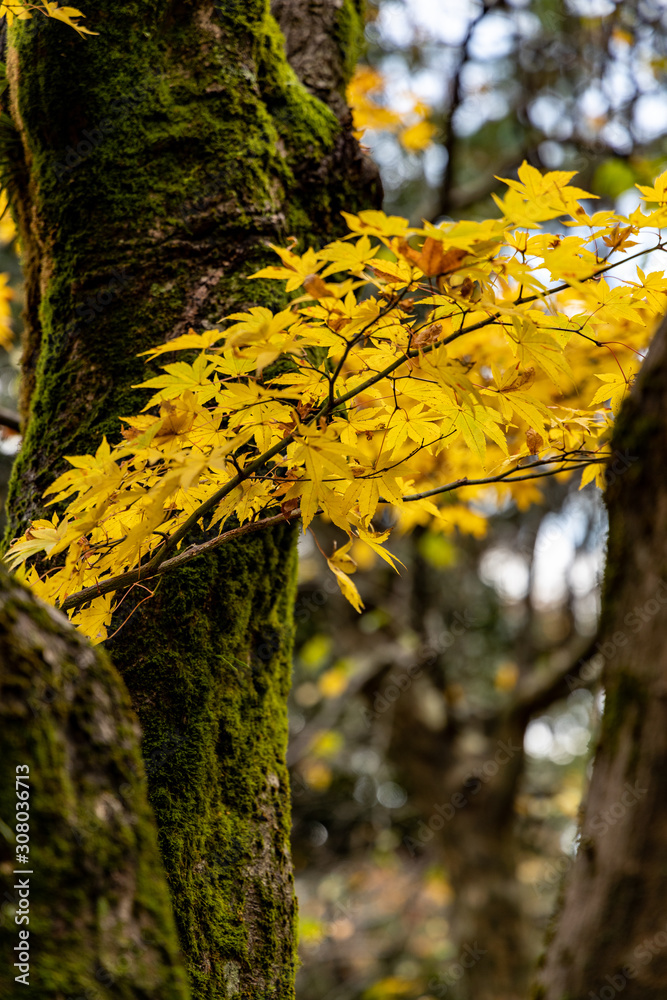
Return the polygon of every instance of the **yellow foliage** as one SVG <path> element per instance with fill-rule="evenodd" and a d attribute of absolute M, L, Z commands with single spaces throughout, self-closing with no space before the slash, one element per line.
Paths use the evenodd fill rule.
<path fill-rule="evenodd" d="M 359 65 L 347 89 L 347 100 L 352 112 L 356 138 L 362 139 L 367 130 L 386 131 L 396 135 L 404 149 L 411 153 L 421 152 L 430 146 L 438 130 L 428 119 L 430 109 L 421 101 L 412 94 L 402 95 L 402 104 L 408 101 L 408 109 L 402 109 L 400 114 L 389 106 L 385 95 L 386 85 L 385 79 L 379 71 L 364 65 Z"/>
<path fill-rule="evenodd" d="M 376 556 L 398 567 L 386 547 L 389 531 L 377 531 L 376 516 L 404 531 L 423 524 L 432 531 L 483 534 L 487 521 L 481 511 L 512 496 L 521 509 L 540 499 L 540 477 L 580 473 L 601 485 L 611 426 L 647 348 L 656 318 L 665 311 L 667 280 L 660 271 L 620 280 L 613 269 L 637 256 L 634 237 L 652 235 L 654 249 L 665 248 L 659 229 L 667 223 L 667 174 L 643 191 L 645 202 L 660 206 L 621 217 L 607 211 L 589 215 L 579 201 L 591 196 L 570 184 L 574 175 L 558 171 L 543 175 L 525 163 L 499 203 L 504 215 L 497 219 L 410 227 L 407 221 L 375 210 L 346 216 L 348 235 L 319 249 L 276 248 L 280 264 L 258 272 L 295 294 L 287 309 L 256 307 L 232 315 L 218 330 L 187 334 L 147 353 L 189 351 L 189 360 L 166 364 L 141 385 L 150 392 L 143 413 L 125 418 L 118 442 L 103 441 L 95 455 L 69 457 L 70 468 L 47 491 L 61 515 L 38 521 L 8 551 L 12 567 L 30 565 L 26 577 L 40 597 L 59 605 L 96 641 L 105 634 L 120 588 L 150 580 L 176 556 L 188 559 L 191 532 L 202 525 L 209 537 L 268 519 L 301 517 L 304 529 L 321 513 L 345 533 L 347 541 L 325 558 L 342 592 L 358 611 L 364 606 L 351 576 Z M 539 224 L 550 219 L 575 228 L 566 236 L 543 232 Z M 498 676 L 500 686 L 511 683 L 509 673 Z"/>
<path fill-rule="evenodd" d="M 9 278 L 9 274 L 5 273 L 0 273 L 0 346 L 6 350 L 11 348 L 13 341 L 13 332 L 11 324 L 11 302 L 16 296 L 8 284 Z"/>
<path fill-rule="evenodd" d="M 34 10 L 38 11 L 46 16 L 59 20 L 76 30 L 81 36 L 98 34 L 78 24 L 79 19 L 85 16 L 82 12 L 75 8 L 66 6 L 62 7 L 52 0 L 41 3 L 33 3 L 28 0 L 8 0 L 4 3 L 0 3 L 0 17 L 6 17 L 8 24 L 12 25 L 13 19 L 23 20 L 30 19 Z"/>
<path fill-rule="evenodd" d="M 0 244 L 8 244 L 16 237 L 17 233 L 14 223 L 9 211 L 6 191 L 2 190 L 0 193 Z"/>
<path fill-rule="evenodd" d="M 515 662 L 505 661 L 498 665 L 495 675 L 494 682 L 494 686 L 498 691 L 505 692 L 513 690 L 519 678 L 519 670 Z"/>

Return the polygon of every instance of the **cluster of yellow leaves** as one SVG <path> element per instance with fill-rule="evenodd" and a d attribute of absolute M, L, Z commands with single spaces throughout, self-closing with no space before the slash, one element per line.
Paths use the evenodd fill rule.
<path fill-rule="evenodd" d="M 35 10 L 47 16 L 61 21 L 76 30 L 81 36 L 98 34 L 78 24 L 79 19 L 85 17 L 78 9 L 66 6 L 62 7 L 52 0 L 45 0 L 45 2 L 32 3 L 27 0 L 8 0 L 0 5 L 0 17 L 6 17 L 8 24 L 12 24 L 14 19 L 22 20 L 31 19 Z"/>
<path fill-rule="evenodd" d="M 116 603 L 113 591 L 138 579 L 149 580 L 167 559 L 188 557 L 180 547 L 198 524 L 211 536 L 270 516 L 301 517 L 305 531 L 319 512 L 341 529 L 349 540 L 327 559 L 344 595 L 359 609 L 362 604 L 352 578 L 360 544 L 394 564 L 384 545 L 389 531 L 377 531 L 377 515 L 405 530 L 420 522 L 444 530 L 482 531 L 484 505 L 503 503 L 510 493 L 522 508 L 540 497 L 538 477 L 584 469 L 583 482 L 600 477 L 610 425 L 646 349 L 656 316 L 666 309 L 667 278 L 628 265 L 640 240 L 662 250 L 660 230 L 667 222 L 663 177 L 645 196 L 659 207 L 622 218 L 607 210 L 590 215 L 580 201 L 593 197 L 571 185 L 573 173 L 542 174 L 525 164 L 501 201 L 501 218 L 411 228 L 406 220 L 373 210 L 345 216 L 350 233 L 318 250 L 274 247 L 279 260 L 252 277 L 281 282 L 294 297 L 283 311 L 257 307 L 233 314 L 222 328 L 185 334 L 148 352 L 152 360 L 168 355 L 160 373 L 141 384 L 151 393 L 141 414 L 125 418 L 120 442 L 102 442 L 95 455 L 68 457 L 70 467 L 47 491 L 63 513 L 38 521 L 10 548 L 9 561 L 41 597 L 68 609 L 77 625 L 96 641 L 104 638 Z M 461 483 L 477 507 L 449 500 Z M 633 275 L 622 282 L 614 277 L 618 261 Z"/>
<path fill-rule="evenodd" d="M 361 139 L 367 130 L 387 131 L 396 135 L 405 150 L 412 153 L 421 152 L 431 144 L 437 131 L 436 125 L 429 121 L 430 109 L 427 105 L 413 94 L 404 94 L 402 103 L 407 102 L 410 106 L 401 109 L 401 113 L 391 108 L 385 97 L 385 80 L 379 71 L 368 66 L 359 65 L 347 89 L 347 101 L 352 111 L 356 138 Z"/>

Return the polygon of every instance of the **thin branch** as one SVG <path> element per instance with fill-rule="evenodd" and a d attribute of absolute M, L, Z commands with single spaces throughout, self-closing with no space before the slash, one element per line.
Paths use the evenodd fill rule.
<path fill-rule="evenodd" d="M 210 552 L 229 541 L 240 536 L 269 528 L 297 519 L 301 516 L 298 508 L 290 512 L 282 513 L 244 524 L 197 545 L 192 545 L 174 557 L 162 561 L 153 566 L 150 563 L 83 589 L 67 597 L 59 607 L 64 611 L 74 609 L 98 597 L 132 585 L 140 581 L 145 582 L 190 562 L 198 556 Z M 606 461 L 608 456 L 577 462 L 559 456 L 536 463 L 534 468 L 556 462 L 570 461 L 572 465 L 510 478 L 511 474 L 527 467 L 515 467 L 497 475 L 478 480 L 462 479 L 420 494 L 413 494 L 403 498 L 405 502 L 415 501 L 425 497 L 452 491 L 467 486 L 490 484 L 497 482 L 515 482 L 555 475 L 562 472 L 573 471 L 593 463 Z M 393 502 L 381 499 L 381 503 Z"/>
<path fill-rule="evenodd" d="M 471 479 L 464 477 L 451 483 L 418 493 L 403 497 L 404 502 L 415 501 L 456 490 L 464 486 L 488 485 L 500 482 L 512 483 L 555 475 L 585 467 L 589 465 L 608 461 L 609 456 L 605 455 L 597 458 L 588 458 L 578 461 L 573 458 L 567 459 L 560 457 L 553 459 L 547 459 L 534 464 L 533 468 L 557 462 L 567 461 L 572 463 L 564 467 L 555 468 L 540 472 L 536 472 L 521 476 L 512 476 L 513 473 L 528 468 L 525 466 L 518 466 L 497 475 L 478 479 Z M 382 500 L 379 502 L 392 502 Z"/>
<path fill-rule="evenodd" d="M 526 720 L 537 713 L 546 709 L 556 701 L 566 697 L 574 690 L 593 686 L 599 678 L 596 670 L 583 677 L 578 668 L 592 658 L 596 651 L 597 642 L 599 637 L 597 633 L 578 653 L 568 655 L 563 663 L 561 656 L 554 657 L 557 662 L 544 670 L 527 675 L 520 683 L 516 690 L 511 709 L 511 714 Z M 576 684 L 567 683 L 575 677 Z"/>
<path fill-rule="evenodd" d="M 300 517 L 300 510 L 291 511 L 244 524 L 197 545 L 192 545 L 176 556 L 162 562 L 149 573 L 147 565 L 102 581 L 97 584 L 83 589 L 69 596 L 59 605 L 60 610 L 67 611 L 105 594 L 113 592 L 141 581 L 145 582 L 188 563 L 198 556 L 209 552 L 237 537 L 273 527 Z"/>
<path fill-rule="evenodd" d="M 441 185 L 440 196 L 439 214 L 449 215 L 451 206 L 451 195 L 454 178 L 454 163 L 457 137 L 453 125 L 453 120 L 463 100 L 462 81 L 463 72 L 469 58 L 469 46 L 475 30 L 489 11 L 491 5 L 484 0 L 480 11 L 477 16 L 472 18 L 460 47 L 460 55 L 450 85 L 449 106 L 445 116 L 444 129 L 446 133 L 444 146 L 447 154 L 447 160 Z"/>

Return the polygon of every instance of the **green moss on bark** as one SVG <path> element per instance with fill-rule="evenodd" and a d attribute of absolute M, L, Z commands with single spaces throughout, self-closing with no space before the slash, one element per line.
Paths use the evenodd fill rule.
<path fill-rule="evenodd" d="M 30 950 L 29 994 L 39 1000 L 76 996 L 129 1000 L 187 1000 L 190 995 L 180 956 L 170 901 L 160 859 L 153 816 L 147 802 L 144 772 L 139 749 L 139 729 L 121 680 L 102 651 L 94 651 L 59 615 L 40 605 L 0 569 L 0 754 L 4 771 L 0 787 L 0 812 L 5 824 L 0 842 L 2 895 L 0 914 L 0 993 L 7 998 L 21 995 L 26 986 L 13 978 L 24 970 L 14 968 L 20 929 L 28 931 Z M 18 766 L 22 776 L 29 770 L 29 865 L 17 864 L 13 835 L 17 798 L 14 779 Z M 29 911 L 19 910 L 18 881 L 29 881 Z M 29 921 L 15 922 L 21 911 Z M 30 874 L 13 874 L 14 868 Z"/>
<path fill-rule="evenodd" d="M 292 926 L 294 915 L 289 848 L 290 819 L 287 771 L 284 762 L 287 735 L 284 702 L 290 684 L 294 563 L 293 529 L 287 526 L 272 535 L 254 536 L 248 543 L 225 546 L 220 557 L 203 557 L 172 579 L 165 578 L 152 603 L 139 610 L 132 634 L 123 630 L 109 645 L 114 661 L 120 664 L 142 724 L 151 801 L 160 820 L 160 842 L 182 940 L 190 958 L 190 971 L 196 997 L 216 996 L 233 969 L 252 997 L 289 996 L 294 970 Z"/>
<path fill-rule="evenodd" d="M 360 0 L 344 0 L 337 15 L 335 36 L 340 50 L 345 84 L 349 82 L 362 55 L 364 47 L 364 10 L 365 4 Z"/>
<path fill-rule="evenodd" d="M 132 387 L 150 375 L 136 353 L 195 327 L 217 324 L 223 315 L 243 306 L 281 303 L 278 286 L 245 280 L 272 257 L 266 245 L 295 236 L 305 245 L 334 238 L 340 228 L 339 211 L 365 207 L 374 182 L 354 141 L 328 108 L 305 90 L 286 62 L 279 32 L 264 0 L 230 0 L 218 5 L 198 0 L 97 0 L 86 24 L 101 35 L 82 43 L 66 26 L 39 17 L 13 27 L 8 57 L 9 109 L 23 146 L 13 174 L 14 205 L 25 250 L 28 341 L 25 354 L 23 408 L 29 419 L 11 490 L 11 536 L 42 510 L 41 493 L 62 469 L 62 455 L 94 450 L 102 433 L 118 434 L 118 416 L 141 410 L 145 396 Z M 195 998 L 289 998 L 294 990 L 294 909 L 289 858 L 289 797 L 284 758 L 295 564 L 295 529 L 288 527 L 242 539 L 162 580 L 155 596 L 132 614 L 109 645 L 141 721 L 150 793 L 179 932 Z M 144 595 L 126 599 L 124 617 Z M 349 16 L 344 32 L 351 40 L 355 22 Z"/>

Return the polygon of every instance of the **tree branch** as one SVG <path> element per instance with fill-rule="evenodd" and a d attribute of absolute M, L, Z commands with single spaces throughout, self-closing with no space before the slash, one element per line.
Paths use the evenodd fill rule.
<path fill-rule="evenodd" d="M 191 546 L 172 558 L 156 563 L 152 560 L 145 565 L 85 588 L 67 597 L 59 606 L 62 611 L 71 610 L 93 599 L 140 582 L 144 583 L 191 561 L 198 556 L 207 553 L 239 536 L 273 527 L 300 518 L 300 510 L 289 511 L 244 524 L 197 545 Z M 498 482 L 515 482 L 539 478 L 573 470 L 597 462 L 607 461 L 605 456 L 578 462 L 564 468 L 556 468 L 511 478 L 511 474 L 525 467 L 515 467 L 497 475 L 475 480 L 464 479 L 421 493 L 409 495 L 403 499 L 406 503 L 427 497 L 448 492 L 467 486 L 491 484 Z M 543 460 L 535 464 L 533 468 L 564 461 L 562 456 Z M 166 541 L 170 542 L 176 538 L 177 532 Z M 203 505 L 196 513 L 201 517 Z M 392 503 L 381 498 L 380 503 Z"/>
<path fill-rule="evenodd" d="M 301 517 L 298 509 L 292 512 L 284 513 L 247 523 L 223 533 L 200 544 L 191 546 L 172 558 L 164 561 L 151 570 L 150 564 L 105 580 L 96 585 L 90 586 L 66 598 L 59 607 L 63 612 L 80 606 L 88 601 L 139 582 L 145 582 L 190 562 L 199 555 L 206 554 L 235 538 L 269 528 Z"/>
<path fill-rule="evenodd" d="M 556 701 L 566 697 L 574 690 L 580 688 L 589 688 L 598 678 L 597 671 L 592 671 L 590 676 L 583 677 L 578 670 L 579 666 L 592 658 L 596 650 L 598 636 L 597 631 L 595 635 L 577 654 L 566 656 L 564 663 L 559 655 L 554 657 L 557 662 L 545 670 L 526 675 L 516 689 L 514 700 L 510 712 L 515 716 L 525 719 L 547 708 Z M 568 680 L 574 673 L 578 683 L 574 686 L 568 685 Z"/>

